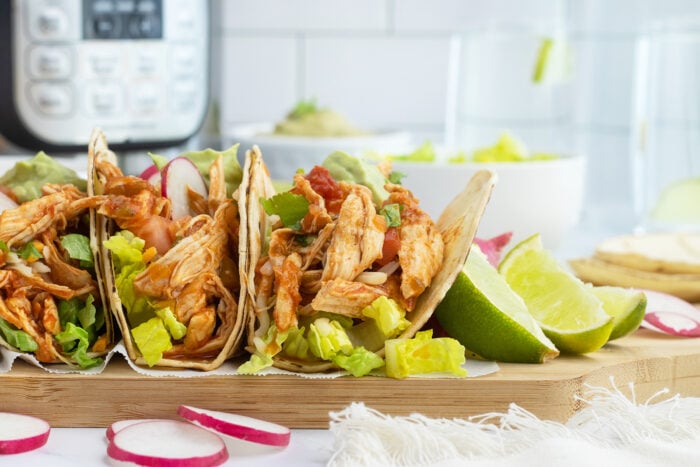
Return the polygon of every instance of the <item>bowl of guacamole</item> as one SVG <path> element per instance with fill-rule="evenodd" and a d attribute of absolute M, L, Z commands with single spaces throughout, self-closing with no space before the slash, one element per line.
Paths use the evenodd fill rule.
<path fill-rule="evenodd" d="M 224 143 L 240 143 L 243 153 L 254 145 L 259 146 L 273 179 L 289 179 L 299 169 L 309 170 L 315 165 L 321 164 L 328 155 L 336 151 L 341 151 L 356 155 L 368 151 L 394 152 L 407 151 L 413 144 L 411 135 L 405 131 L 367 128 L 355 123 L 342 113 L 330 108 L 317 105 L 315 100 L 306 100 L 298 103 L 278 121 L 240 125 L 224 131 Z"/>
<path fill-rule="evenodd" d="M 425 142 L 404 153 L 383 154 L 383 158 L 391 159 L 393 171 L 403 175 L 402 184 L 409 188 L 420 200 L 424 209 L 433 216 L 438 216 L 447 205 L 466 185 L 471 176 L 482 168 L 496 172 L 498 180 L 480 223 L 478 235 L 486 239 L 509 231 L 513 232 L 513 243 L 539 232 L 547 247 L 556 249 L 573 230 L 580 220 L 583 207 L 586 172 L 586 161 L 584 156 L 532 150 L 522 141 L 510 133 L 504 132 L 493 143 L 468 150 L 435 146 L 430 142 Z"/>

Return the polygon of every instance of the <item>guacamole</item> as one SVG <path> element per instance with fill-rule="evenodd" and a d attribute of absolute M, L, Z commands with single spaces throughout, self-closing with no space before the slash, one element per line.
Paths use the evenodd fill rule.
<path fill-rule="evenodd" d="M 340 151 L 336 151 L 327 157 L 321 165 L 327 169 L 333 178 L 338 181 L 347 181 L 352 182 L 366 186 L 372 191 L 374 204 L 380 205 L 388 198 L 389 193 L 383 188 L 387 181 L 376 165 L 370 164 L 360 159 Z"/>
<path fill-rule="evenodd" d="M 79 177 L 75 171 L 62 165 L 41 151 L 32 158 L 25 161 L 17 162 L 13 168 L 0 177 L 0 184 L 10 189 L 16 197 L 19 202 L 24 202 L 41 197 L 41 188 L 45 183 L 72 184 L 82 191 L 87 191 L 87 181 Z"/>
<path fill-rule="evenodd" d="M 277 135 L 296 136 L 329 137 L 358 136 L 367 134 L 368 133 L 354 126 L 341 114 L 332 110 L 323 108 L 318 108 L 313 100 L 299 102 L 291 112 L 290 111 L 284 120 L 276 124 L 273 134 Z"/>

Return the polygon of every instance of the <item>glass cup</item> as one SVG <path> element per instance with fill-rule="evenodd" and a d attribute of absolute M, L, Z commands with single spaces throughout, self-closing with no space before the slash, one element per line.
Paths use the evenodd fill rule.
<path fill-rule="evenodd" d="M 572 149 L 572 54 L 566 31 L 566 24 L 563 20 L 537 23 L 491 24 L 468 30 L 453 36 L 451 43 L 445 142 L 447 146 L 469 151 L 479 148 L 493 145 L 504 131 L 509 132 L 533 151 L 560 154 L 570 154 Z"/>
<path fill-rule="evenodd" d="M 639 231 L 663 231 L 700 230 L 700 22 L 674 21 L 654 24 L 637 42 L 633 113 L 632 163 L 634 179 L 634 205 Z"/>

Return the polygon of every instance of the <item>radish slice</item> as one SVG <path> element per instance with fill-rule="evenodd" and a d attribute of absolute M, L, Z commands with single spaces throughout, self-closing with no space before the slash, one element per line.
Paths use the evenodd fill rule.
<path fill-rule="evenodd" d="M 204 409 L 181 405 L 178 409 L 178 415 L 197 425 L 213 431 L 217 433 L 252 442 L 272 446 L 286 446 L 290 443 L 291 432 L 289 428 L 280 425 L 250 417 L 229 413 Z"/>
<path fill-rule="evenodd" d="M 672 335 L 690 337 L 700 337 L 700 311 L 693 305 L 675 296 L 665 293 L 648 290 L 642 290 L 645 294 L 647 298 L 647 305 L 645 317 L 642 326 L 646 328 Z"/>
<path fill-rule="evenodd" d="M 187 466 L 200 467 L 217 466 L 223 464 L 229 457 L 228 451 L 222 439 L 213 433 L 189 423 L 170 420 L 152 420 L 132 424 L 118 431 L 108 446 L 107 453 L 111 460 L 144 466 L 153 466 L 174 467 Z"/>
<path fill-rule="evenodd" d="M 161 187 L 161 173 L 157 166 L 154 164 L 145 169 L 140 175 L 139 177 L 147 181 L 152 185 L 160 189 Z"/>
<path fill-rule="evenodd" d="M 489 262 L 492 266 L 497 267 L 500 261 L 503 248 L 510 242 L 513 234 L 512 232 L 507 232 L 489 239 L 483 239 L 475 238 L 474 241 L 482 252 L 485 254 Z"/>
<path fill-rule="evenodd" d="M 50 433 L 50 425 L 45 421 L 36 417 L 18 414 L 4 412 L 0 412 L 0 454 L 13 454 L 27 452 L 41 447 L 46 444 Z"/>
<path fill-rule="evenodd" d="M 171 160 L 162 170 L 161 192 L 163 196 L 169 198 L 172 204 L 172 218 L 176 219 L 190 215 L 191 213 L 189 206 L 187 186 L 204 197 L 206 200 L 208 192 L 205 181 L 196 166 L 188 159 L 184 157 L 178 157 Z"/>
<path fill-rule="evenodd" d="M 128 419 L 126 420 L 120 420 L 111 424 L 106 431 L 106 436 L 109 441 L 112 441 L 116 433 L 127 427 L 137 423 L 152 421 L 157 421 L 160 419 Z"/>
<path fill-rule="evenodd" d="M 17 207 L 18 205 L 14 200 L 1 191 L 0 192 L 0 212 L 1 212 L 7 209 L 13 209 Z"/>

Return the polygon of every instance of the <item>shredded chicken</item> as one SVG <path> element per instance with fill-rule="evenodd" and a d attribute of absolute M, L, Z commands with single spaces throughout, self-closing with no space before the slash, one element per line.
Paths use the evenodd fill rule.
<path fill-rule="evenodd" d="M 444 252 L 444 244 L 440 233 L 429 215 L 418 206 L 418 200 L 412 193 L 402 186 L 389 184 L 386 188 L 390 193 L 387 203 L 398 203 L 403 207 L 401 214 L 401 224 L 399 228 L 400 237 L 399 262 L 402 270 L 401 279 L 401 292 L 405 299 L 417 298 L 431 283 L 432 279 L 442 264 Z"/>
<path fill-rule="evenodd" d="M 378 287 L 369 285 L 359 282 L 350 281 L 339 278 L 325 282 L 311 303 L 311 307 L 317 311 L 325 311 L 339 314 L 355 318 L 365 319 L 361 311 L 373 302 L 376 298 L 386 295 L 385 291 Z"/>
<path fill-rule="evenodd" d="M 381 257 L 386 228 L 386 222 L 382 216 L 377 215 L 372 199 L 371 191 L 366 187 L 359 185 L 352 185 L 350 192 L 342 204 L 327 254 L 326 264 L 321 280 L 326 281 L 336 278 L 351 280 L 355 279 L 361 272 L 369 268 L 375 260 Z"/>

